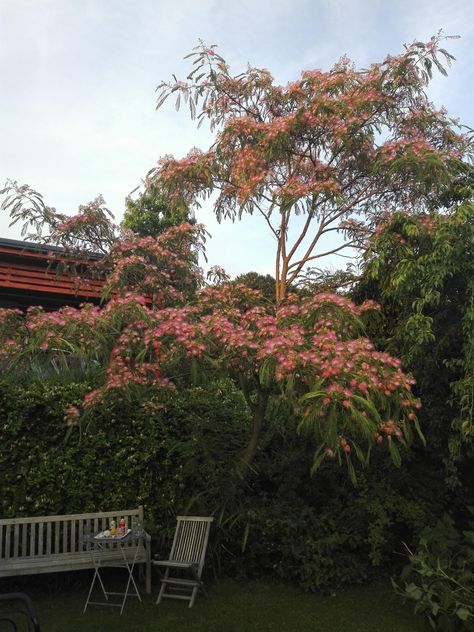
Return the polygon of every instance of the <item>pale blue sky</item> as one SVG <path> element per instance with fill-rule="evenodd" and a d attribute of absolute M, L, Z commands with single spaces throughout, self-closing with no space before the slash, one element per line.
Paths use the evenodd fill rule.
<path fill-rule="evenodd" d="M 155 0 L 0 0 L 0 116 L 2 135 L 0 142 L 0 186 L 7 177 L 29 184 L 44 194 L 46 202 L 64 212 L 74 213 L 79 205 L 101 194 L 119 221 L 122 215 L 125 197 L 164 153 L 182 156 L 193 146 L 208 148 L 212 138 L 205 129 L 197 130 L 184 109 L 177 113 L 171 103 L 155 113 L 155 86 L 173 72 L 184 77 L 189 65 L 182 59 L 200 39 L 215 44 L 237 74 L 248 63 L 269 69 L 280 84 L 297 78 L 303 69 L 317 68 L 328 69 L 344 52 L 360 67 L 401 51 L 403 43 L 418 39 L 426 40 L 441 27 L 448 34 L 459 34 L 463 38 L 446 44 L 457 59 L 447 78 L 437 77 L 429 91 L 434 102 L 469 126 L 474 126 L 472 106 L 474 63 L 474 3 L 470 0 L 351 0 Z M 217 225 L 209 207 L 198 214 L 198 220 L 204 222 L 214 238 L 207 244 L 210 265 L 219 264 L 233 275 L 246 271 L 273 272 L 273 243 L 263 224 L 256 216 L 238 224 L 225 223 Z M 8 218 L 0 216 L 0 237 L 20 238 L 19 228 L 8 228 Z"/>

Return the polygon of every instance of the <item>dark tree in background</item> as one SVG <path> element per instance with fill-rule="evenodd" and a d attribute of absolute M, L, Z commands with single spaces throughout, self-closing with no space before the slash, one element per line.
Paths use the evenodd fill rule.
<path fill-rule="evenodd" d="M 166 229 L 183 222 L 194 224 L 195 220 L 193 215 L 188 206 L 183 203 L 171 204 L 165 194 L 156 187 L 147 187 L 139 192 L 138 196 L 132 198 L 132 194 L 126 198 L 126 209 L 122 226 L 131 230 L 138 236 L 156 236 L 163 233 Z"/>

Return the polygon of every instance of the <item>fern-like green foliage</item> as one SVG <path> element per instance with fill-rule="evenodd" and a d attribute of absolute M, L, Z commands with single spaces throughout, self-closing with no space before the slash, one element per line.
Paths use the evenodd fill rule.
<path fill-rule="evenodd" d="M 368 322 L 368 330 L 378 346 L 401 358 L 405 367 L 413 373 L 418 381 L 417 394 L 421 396 L 423 407 L 421 419 L 432 453 L 448 465 L 448 483 L 459 485 L 456 467 L 463 457 L 473 458 L 474 414 L 474 206 L 472 195 L 473 168 L 463 165 L 458 170 L 459 176 L 443 197 L 443 201 L 451 206 L 439 212 L 418 216 L 399 212 L 378 232 L 366 254 L 363 278 L 356 289 L 356 300 L 371 298 L 380 303 L 382 308 L 382 320 Z"/>
<path fill-rule="evenodd" d="M 474 576 L 472 570 L 474 559 L 474 532 L 471 528 L 461 533 L 457 530 L 454 521 L 446 514 L 435 526 L 426 528 L 423 532 L 416 551 L 406 547 L 408 563 L 401 573 L 400 584 L 392 580 L 393 586 L 399 595 L 414 603 L 415 612 L 423 614 L 432 629 L 442 632 L 471 631 L 474 618 Z"/>

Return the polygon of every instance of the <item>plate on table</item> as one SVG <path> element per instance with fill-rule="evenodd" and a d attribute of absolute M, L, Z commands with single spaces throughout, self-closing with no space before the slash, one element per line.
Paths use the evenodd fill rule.
<path fill-rule="evenodd" d="M 131 531 L 131 529 L 127 529 L 126 533 L 122 535 L 111 535 L 106 531 L 102 531 L 98 533 L 94 536 L 94 539 L 106 539 L 117 540 L 121 540 L 127 537 Z"/>

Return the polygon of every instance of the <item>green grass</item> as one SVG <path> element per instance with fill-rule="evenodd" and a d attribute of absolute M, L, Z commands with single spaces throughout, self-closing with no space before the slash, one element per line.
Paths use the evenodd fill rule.
<path fill-rule="evenodd" d="M 168 599 L 157 607 L 154 602 L 157 595 L 142 595 L 144 603 L 138 603 L 136 599 L 128 599 L 123 615 L 115 608 L 90 606 L 83 616 L 82 611 L 88 590 L 85 581 L 75 587 L 53 589 L 36 583 L 23 585 L 21 589 L 29 594 L 35 603 L 43 632 L 116 632 L 120 630 L 133 632 L 276 632 L 423 632 L 423 622 L 413 616 L 410 609 L 396 600 L 388 582 L 341 591 L 331 597 L 306 594 L 294 587 L 280 584 L 254 583 L 240 583 L 227 579 L 209 587 L 209 597 L 199 597 L 192 610 L 183 602 Z M 7 586 L 1 585 L 3 593 Z"/>

